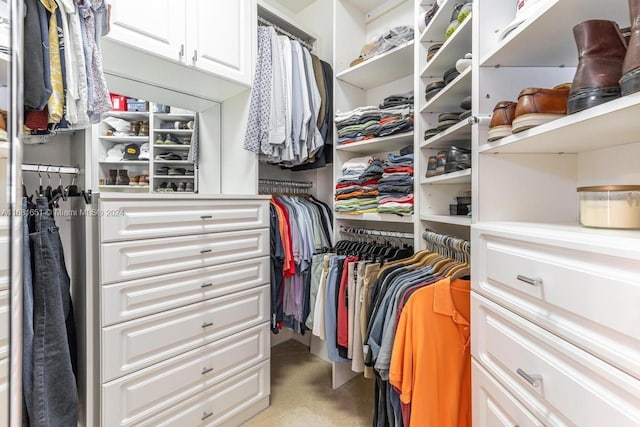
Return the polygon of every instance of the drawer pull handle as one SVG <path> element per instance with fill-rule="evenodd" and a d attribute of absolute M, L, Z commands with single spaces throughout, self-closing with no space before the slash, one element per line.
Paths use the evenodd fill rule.
<path fill-rule="evenodd" d="M 542 285 L 543 281 L 542 279 L 538 278 L 531 278 L 521 275 L 517 275 L 517 280 L 528 284 L 533 286 L 537 286 Z"/>
<path fill-rule="evenodd" d="M 539 383 L 543 379 L 541 375 L 535 374 L 529 374 L 527 373 L 523 370 L 519 368 L 518 367 L 517 372 L 518 374 L 534 387 L 538 387 Z"/>
<path fill-rule="evenodd" d="M 206 328 L 213 326 L 213 322 L 203 322 L 202 327 L 203 329 Z"/>
<path fill-rule="evenodd" d="M 201 373 L 203 375 L 205 375 L 213 371 L 213 368 L 210 368 L 204 367 Z"/>
<path fill-rule="evenodd" d="M 204 215 L 199 217 L 203 220 L 211 219 L 214 217 L 211 215 Z"/>
<path fill-rule="evenodd" d="M 206 411 L 202 413 L 204 414 L 203 415 L 201 419 L 203 421 L 208 418 L 212 416 L 213 414 L 213 412 L 207 413 Z"/>
<path fill-rule="evenodd" d="M 212 249 L 202 249 L 200 252 L 200 254 L 204 254 L 211 253 L 212 251 Z"/>
<path fill-rule="evenodd" d="M 205 288 L 212 287 L 213 285 L 213 283 L 203 283 L 201 286 L 201 288 Z"/>

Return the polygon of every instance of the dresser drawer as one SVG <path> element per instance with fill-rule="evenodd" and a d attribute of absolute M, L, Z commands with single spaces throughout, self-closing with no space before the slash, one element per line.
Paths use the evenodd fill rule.
<path fill-rule="evenodd" d="M 103 286 L 101 303 L 102 307 L 102 325 L 106 326 L 156 313 L 259 286 L 270 282 L 270 271 L 269 256 L 220 265 L 136 280 Z"/>
<path fill-rule="evenodd" d="M 109 214 L 101 217 L 101 238 L 103 242 L 208 233 L 225 231 L 244 230 L 269 227 L 269 206 L 267 201 L 263 200 L 183 200 L 153 201 L 102 200 L 100 204 L 102 211 Z"/>
<path fill-rule="evenodd" d="M 472 340 L 472 355 L 537 417 L 547 425 L 561 426 L 600 427 L 604 426 L 629 427 L 640 425 L 640 382 L 636 379 L 479 295 L 472 291 L 472 323 L 474 332 Z"/>
<path fill-rule="evenodd" d="M 269 284 L 260 287 L 207 301 L 175 309 L 116 325 L 102 328 L 102 383 L 107 382 L 156 363 L 259 324 L 269 321 L 270 311 Z"/>
<path fill-rule="evenodd" d="M 191 351 L 131 374 L 102 386 L 102 418 L 104 426 L 130 426 L 169 408 L 187 398 L 204 391 L 225 379 L 242 372 L 269 358 L 270 346 L 269 324 L 258 326 Z"/>
<path fill-rule="evenodd" d="M 0 293 L 0 359 L 9 357 L 9 330 L 10 326 L 9 321 L 9 290 L 2 290 Z"/>
<path fill-rule="evenodd" d="M 233 232 L 167 238 L 102 244 L 101 249 L 102 255 L 101 270 L 102 284 L 106 284 L 169 273 L 188 270 L 269 255 L 269 229 L 237 231 Z"/>
<path fill-rule="evenodd" d="M 267 408 L 270 391 L 270 372 L 269 361 L 260 364 L 209 389 L 202 393 L 175 405 L 169 410 L 158 414 L 140 423 L 139 426 L 157 427 L 166 426 L 181 427 L 224 426 L 235 427 L 242 424 L 261 410 Z"/>
<path fill-rule="evenodd" d="M 474 229 L 473 289 L 559 336 L 640 379 L 640 260 L 585 252 L 572 248 L 538 242 L 530 243 L 523 241 L 523 236 L 494 235 Z"/>
<path fill-rule="evenodd" d="M 541 422 L 521 404 L 501 385 L 476 361 L 472 359 L 472 379 L 473 415 L 472 424 L 476 427 L 544 427 L 545 425 Z"/>

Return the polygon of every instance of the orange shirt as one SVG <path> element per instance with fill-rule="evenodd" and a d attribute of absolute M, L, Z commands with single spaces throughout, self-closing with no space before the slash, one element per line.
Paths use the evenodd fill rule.
<path fill-rule="evenodd" d="M 389 375 L 391 384 L 400 392 L 400 399 L 403 404 L 411 404 L 410 427 L 471 427 L 471 390 L 470 323 L 470 282 L 465 280 L 457 280 L 452 283 L 447 278 L 417 291 L 410 298 L 402 312 L 394 341 Z"/>

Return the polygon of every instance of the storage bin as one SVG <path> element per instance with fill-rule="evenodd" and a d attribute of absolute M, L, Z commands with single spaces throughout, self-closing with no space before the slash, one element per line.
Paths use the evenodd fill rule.
<path fill-rule="evenodd" d="M 128 97 L 110 93 L 110 97 L 113 108 L 113 110 L 118 111 L 127 111 L 127 103 Z"/>
<path fill-rule="evenodd" d="M 640 229 L 640 185 L 613 185 L 611 186 L 601 186 L 581 187 L 577 189 L 579 196 L 579 208 L 580 224 L 589 227 L 625 229 Z"/>
<path fill-rule="evenodd" d="M 134 112 L 144 112 L 148 111 L 147 105 L 146 101 L 137 99 L 128 99 L 127 102 L 127 111 Z"/>

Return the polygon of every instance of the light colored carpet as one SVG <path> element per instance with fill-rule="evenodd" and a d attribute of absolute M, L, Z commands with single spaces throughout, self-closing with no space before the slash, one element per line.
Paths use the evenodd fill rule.
<path fill-rule="evenodd" d="M 341 426 L 368 427 L 372 425 L 374 401 L 374 381 L 358 376 L 337 390 L 331 388 L 331 364 L 310 354 L 307 347 L 293 339 L 272 348 L 271 359 L 271 404 L 269 408 L 243 425 L 245 427 L 324 427 Z"/>

